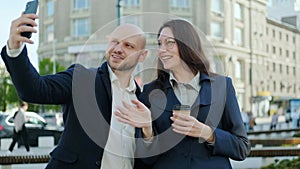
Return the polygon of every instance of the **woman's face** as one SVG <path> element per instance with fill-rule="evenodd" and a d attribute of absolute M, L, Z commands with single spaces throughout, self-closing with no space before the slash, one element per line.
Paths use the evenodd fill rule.
<path fill-rule="evenodd" d="M 158 39 L 158 54 L 159 58 L 163 64 L 164 68 L 165 69 L 173 71 L 178 68 L 181 64 L 181 59 L 179 55 L 178 45 L 177 44 L 174 38 L 174 36 L 171 29 L 167 27 L 166 27 L 164 28 L 163 28 Z"/>

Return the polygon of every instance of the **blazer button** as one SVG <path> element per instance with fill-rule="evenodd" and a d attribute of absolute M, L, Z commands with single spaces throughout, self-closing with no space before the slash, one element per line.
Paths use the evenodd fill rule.
<path fill-rule="evenodd" d="M 96 161 L 95 165 L 96 163 L 96 166 L 100 167 L 101 163 L 100 161 Z"/>

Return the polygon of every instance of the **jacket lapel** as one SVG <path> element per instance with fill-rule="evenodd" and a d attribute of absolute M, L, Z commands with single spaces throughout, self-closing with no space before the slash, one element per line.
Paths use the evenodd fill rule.
<path fill-rule="evenodd" d="M 98 70 L 95 83 L 96 83 L 96 93 L 98 104 L 99 107 L 103 116 L 109 125 L 110 124 L 112 107 L 112 99 L 111 84 L 109 76 L 107 62 L 106 62 L 102 64 L 102 65 Z"/>
<path fill-rule="evenodd" d="M 165 86 L 165 91 L 168 91 L 166 92 L 167 94 L 166 96 L 167 100 L 166 107 L 165 109 L 169 111 L 173 111 L 174 104 L 175 105 L 181 104 L 177 97 L 176 96 L 172 87 L 169 80 L 167 81 L 166 82 L 164 86 Z"/>

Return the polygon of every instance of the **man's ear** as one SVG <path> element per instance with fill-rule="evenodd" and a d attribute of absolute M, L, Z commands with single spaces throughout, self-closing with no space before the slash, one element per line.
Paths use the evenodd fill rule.
<path fill-rule="evenodd" d="M 145 60 L 148 53 L 148 50 L 147 49 L 143 49 L 140 54 L 139 61 L 140 62 L 144 62 L 144 60 Z"/>

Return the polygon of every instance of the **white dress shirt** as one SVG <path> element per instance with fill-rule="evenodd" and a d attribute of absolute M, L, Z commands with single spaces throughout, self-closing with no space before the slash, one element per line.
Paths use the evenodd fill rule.
<path fill-rule="evenodd" d="M 24 48 L 25 47 L 25 43 L 21 43 L 21 44 L 20 48 L 16 49 L 10 49 L 8 48 L 8 44 L 7 42 L 6 49 L 7 53 L 9 57 L 17 57 L 19 54 L 20 56 L 20 54 Z"/>
<path fill-rule="evenodd" d="M 178 82 L 174 76 L 172 72 L 170 72 L 170 82 L 173 88 L 175 94 L 179 101 L 184 105 L 190 105 L 192 108 L 192 106 L 199 94 L 200 88 L 201 88 L 200 83 L 200 75 L 199 71 L 189 83 L 186 83 Z"/>
<path fill-rule="evenodd" d="M 122 123 L 118 121 L 114 113 L 116 109 L 115 106 L 116 105 L 122 106 L 122 100 L 128 103 L 132 103 L 129 101 L 132 99 L 137 99 L 135 94 L 136 86 L 134 82 L 133 77 L 131 77 L 129 87 L 122 89 L 118 79 L 109 66 L 109 73 L 111 81 L 112 89 L 112 112 L 110 128 L 108 139 L 105 148 L 102 159 L 101 165 L 101 169 L 132 169 L 134 164 L 135 140 L 134 133 L 135 135 L 135 128 L 127 124 Z"/>

